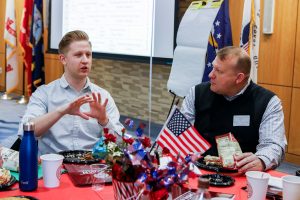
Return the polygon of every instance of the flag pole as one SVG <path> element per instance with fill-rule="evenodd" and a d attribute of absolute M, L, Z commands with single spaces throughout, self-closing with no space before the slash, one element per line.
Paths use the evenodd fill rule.
<path fill-rule="evenodd" d="M 23 62 L 23 89 L 22 87 L 23 93 L 20 99 L 18 100 L 17 101 L 18 104 L 26 104 L 28 101 L 26 97 L 25 96 L 25 66 Z"/>
<path fill-rule="evenodd" d="M 6 79 L 7 75 L 7 71 L 6 67 L 7 65 L 7 61 L 6 52 L 7 52 L 6 45 L 7 45 L 5 41 L 5 58 L 4 73 L 5 71 L 4 75 L 5 73 L 4 80 L 5 80 L 4 83 L 5 81 L 4 88 L 4 93 L 1 97 L 2 100 L 10 100 L 13 98 L 7 94 L 6 89 L 7 81 Z"/>
<path fill-rule="evenodd" d="M 168 91 L 173 95 L 173 99 L 167 116 L 167 119 L 171 111 L 174 104 L 175 100 L 177 96 L 175 93 L 170 90 Z M 178 103 L 177 101 L 177 103 L 176 106 Z"/>

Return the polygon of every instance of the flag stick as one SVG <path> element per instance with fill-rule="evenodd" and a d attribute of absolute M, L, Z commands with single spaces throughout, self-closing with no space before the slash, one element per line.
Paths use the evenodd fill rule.
<path fill-rule="evenodd" d="M 26 104 L 28 101 L 25 96 L 25 65 L 23 62 L 23 87 L 22 91 L 23 89 L 22 93 L 23 93 L 20 99 L 18 100 L 17 101 L 18 104 Z"/>
<path fill-rule="evenodd" d="M 7 50 L 6 47 L 7 45 L 5 41 L 5 58 L 4 73 L 4 93 L 1 97 L 2 100 L 9 100 L 13 98 L 11 97 L 6 93 L 6 89 L 7 81 L 6 79 L 7 75 L 7 68 L 6 70 L 7 62 L 7 58 L 6 54 Z"/>
<path fill-rule="evenodd" d="M 170 105 L 170 109 L 168 113 L 167 118 L 167 120 L 169 116 L 172 109 L 177 95 L 171 91 L 169 91 L 170 93 L 174 95 L 171 106 Z M 151 153 L 156 144 L 156 140 L 155 140 L 151 148 L 149 153 Z M 179 103 L 180 99 L 178 98 L 175 104 L 177 106 Z"/>

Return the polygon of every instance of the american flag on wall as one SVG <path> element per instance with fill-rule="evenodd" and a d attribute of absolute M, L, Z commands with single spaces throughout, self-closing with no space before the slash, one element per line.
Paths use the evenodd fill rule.
<path fill-rule="evenodd" d="M 198 132 L 179 110 L 176 106 L 174 106 L 167 121 L 161 131 L 156 141 L 158 145 L 162 148 L 167 147 L 170 151 L 172 155 L 176 156 L 179 154 L 183 159 L 187 154 L 198 152 L 203 153 L 208 150 L 211 146 Z"/>

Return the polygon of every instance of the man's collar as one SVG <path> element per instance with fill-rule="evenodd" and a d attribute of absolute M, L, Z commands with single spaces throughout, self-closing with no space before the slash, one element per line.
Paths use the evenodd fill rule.
<path fill-rule="evenodd" d="M 84 85 L 83 90 L 89 89 L 91 92 L 91 83 L 89 78 L 87 77 L 86 81 L 87 79 L 85 86 Z"/>
<path fill-rule="evenodd" d="M 226 100 L 231 101 L 235 99 L 239 96 L 243 94 L 246 90 L 250 84 L 251 82 L 250 78 L 246 85 L 242 88 L 242 90 L 235 95 L 233 96 L 224 96 Z"/>
<path fill-rule="evenodd" d="M 60 80 L 60 85 L 62 88 L 66 88 L 70 85 L 69 84 L 66 79 L 64 75 L 65 74 L 63 74 L 60 79 L 59 82 Z"/>
<path fill-rule="evenodd" d="M 60 79 L 60 85 L 61 87 L 66 89 L 67 87 L 71 87 L 66 79 L 64 73 Z M 90 91 L 91 89 L 91 83 L 89 78 L 87 76 L 87 80 L 85 85 L 84 86 L 82 90 L 86 90 L 88 88 Z"/>

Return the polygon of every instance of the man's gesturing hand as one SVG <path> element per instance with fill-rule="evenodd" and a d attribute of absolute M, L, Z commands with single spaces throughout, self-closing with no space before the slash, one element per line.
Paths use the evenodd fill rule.
<path fill-rule="evenodd" d="M 93 100 L 89 95 L 85 95 L 85 96 L 80 97 L 75 100 L 72 102 L 66 105 L 62 106 L 58 108 L 58 112 L 59 112 L 63 115 L 68 114 L 73 115 L 77 115 L 87 120 L 89 119 L 89 116 L 88 116 L 80 111 L 80 108 L 83 104 L 88 103 L 93 101 Z"/>
<path fill-rule="evenodd" d="M 105 99 L 103 104 L 102 105 L 102 101 L 100 93 L 92 93 L 93 102 L 89 102 L 90 107 L 90 111 L 89 112 L 85 112 L 84 114 L 90 117 L 97 119 L 99 124 L 103 125 L 103 126 L 107 124 L 108 122 L 108 118 L 106 112 L 106 108 L 108 101 L 108 99 Z"/>

